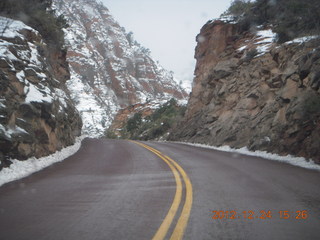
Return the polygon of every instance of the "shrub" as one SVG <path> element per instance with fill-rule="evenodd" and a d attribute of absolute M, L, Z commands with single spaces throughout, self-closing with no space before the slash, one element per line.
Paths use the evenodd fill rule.
<path fill-rule="evenodd" d="M 55 11 L 49 10 L 52 4 L 52 0 L 1 0 L 0 5 L 0 15 L 12 18 L 21 21 L 37 30 L 43 37 L 47 44 L 56 48 L 61 49 L 64 44 L 64 34 L 62 28 L 67 27 L 67 23 L 65 19 L 62 15 L 57 17 L 55 15 Z"/>
<path fill-rule="evenodd" d="M 256 48 L 252 48 L 254 49 L 250 49 L 247 53 L 245 59 L 245 61 L 249 62 L 250 61 L 258 54 L 258 52 Z"/>
<path fill-rule="evenodd" d="M 132 132 L 138 128 L 139 128 L 142 122 L 142 114 L 140 113 L 135 113 L 133 117 L 128 120 L 126 128 L 128 132 Z"/>
<path fill-rule="evenodd" d="M 237 17 L 239 29 L 241 31 L 248 31 L 252 26 L 261 25 L 272 25 L 277 35 L 278 42 L 282 42 L 290 40 L 297 37 L 308 35 L 320 35 L 320 1 L 306 0 L 303 1 L 299 0 L 276 0 L 272 1 L 268 0 L 257 0 L 253 2 L 242 0 L 234 0 L 225 14 L 231 14 Z"/>
<path fill-rule="evenodd" d="M 105 135 L 106 138 L 113 139 L 117 139 L 118 137 L 115 133 L 109 130 L 106 130 Z"/>
<path fill-rule="evenodd" d="M 232 1 L 231 5 L 228 9 L 223 15 L 233 15 L 237 17 L 239 17 L 249 12 L 253 4 L 250 1 L 246 0 L 236 0 Z"/>
<path fill-rule="evenodd" d="M 186 106 L 178 106 L 176 99 L 171 99 L 157 109 L 150 115 L 142 118 L 142 112 L 135 113 L 133 117 L 129 118 L 127 122 L 125 127 L 121 133 L 121 137 L 124 138 L 147 140 L 155 139 L 160 137 L 167 133 L 176 124 L 178 120 L 182 118 L 186 110 Z M 106 132 L 106 136 L 109 137 L 113 135 L 109 132 Z"/>

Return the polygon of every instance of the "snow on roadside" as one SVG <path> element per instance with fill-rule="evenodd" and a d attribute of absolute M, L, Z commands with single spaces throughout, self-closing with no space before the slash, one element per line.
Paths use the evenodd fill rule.
<path fill-rule="evenodd" d="M 21 179 L 41 170 L 55 163 L 60 162 L 64 160 L 70 156 L 76 153 L 79 149 L 82 141 L 86 136 L 81 136 L 76 139 L 75 144 L 62 149 L 61 151 L 58 151 L 51 155 L 44 157 L 38 159 L 34 157 L 28 159 L 24 161 L 16 160 L 10 160 L 13 162 L 9 168 L 3 168 L 0 172 L 0 188 L 4 184 L 12 181 Z"/>
<path fill-rule="evenodd" d="M 320 165 L 314 163 L 312 160 L 308 161 L 305 158 L 301 157 L 295 157 L 291 155 L 283 156 L 282 156 L 264 151 L 249 151 L 247 147 L 244 147 L 239 149 L 235 149 L 228 146 L 227 145 L 219 147 L 209 146 L 209 145 L 193 143 L 181 142 L 177 142 L 177 143 L 194 146 L 203 148 L 212 149 L 225 152 L 235 153 L 252 156 L 260 157 L 264 159 L 278 161 L 286 163 L 292 165 L 308 169 L 316 170 L 320 170 Z"/>

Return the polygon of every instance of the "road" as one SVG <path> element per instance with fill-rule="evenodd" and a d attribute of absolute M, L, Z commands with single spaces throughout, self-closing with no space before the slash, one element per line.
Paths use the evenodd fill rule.
<path fill-rule="evenodd" d="M 85 139 L 79 151 L 68 159 L 21 180 L 4 185 L 0 189 L 0 239 L 9 240 L 49 239 L 62 240 L 153 239 L 210 239 L 320 239 L 320 172 L 301 168 L 282 163 L 249 156 L 239 155 L 175 143 L 145 142 L 143 146 L 135 142 L 103 139 Z"/>

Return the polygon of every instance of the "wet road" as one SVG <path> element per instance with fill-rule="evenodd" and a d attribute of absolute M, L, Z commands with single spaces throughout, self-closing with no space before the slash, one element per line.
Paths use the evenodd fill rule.
<path fill-rule="evenodd" d="M 146 147 L 127 141 L 85 139 L 79 151 L 69 158 L 27 178 L 0 187 L 0 239 L 66 239 L 70 240 L 93 239 L 141 239 L 164 238 L 202 239 L 320 239 L 320 172 L 310 170 L 249 156 L 238 155 L 178 144 L 149 142 L 144 143 L 153 148 Z"/>

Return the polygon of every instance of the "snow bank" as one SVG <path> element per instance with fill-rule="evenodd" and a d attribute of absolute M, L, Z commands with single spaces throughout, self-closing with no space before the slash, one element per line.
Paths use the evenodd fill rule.
<path fill-rule="evenodd" d="M 79 149 L 82 141 L 86 136 L 82 136 L 77 138 L 75 144 L 62 149 L 61 151 L 58 151 L 51 155 L 44 157 L 38 159 L 34 157 L 24 161 L 14 160 L 10 160 L 14 163 L 8 168 L 3 168 L 0 172 L 0 186 L 6 183 L 26 177 L 51 165 L 55 163 L 60 162 L 72 155 L 76 153 Z"/>
<path fill-rule="evenodd" d="M 201 144 L 189 143 L 183 142 L 179 142 L 177 143 L 188 145 L 199 147 L 203 148 L 212 149 L 225 152 L 237 153 L 245 155 L 252 156 L 260 157 L 264 159 L 278 161 L 290 164 L 296 166 L 308 169 L 316 170 L 320 170 L 320 165 L 315 164 L 312 160 L 308 161 L 305 158 L 301 157 L 295 157 L 291 155 L 283 156 L 282 156 L 264 151 L 250 151 L 245 147 L 239 149 L 235 149 L 228 146 L 225 146 L 217 147 Z"/>

